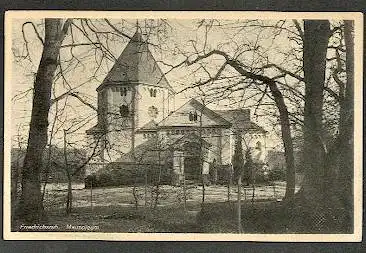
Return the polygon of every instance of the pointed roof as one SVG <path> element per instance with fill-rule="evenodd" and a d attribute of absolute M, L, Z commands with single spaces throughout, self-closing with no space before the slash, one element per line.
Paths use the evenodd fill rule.
<path fill-rule="evenodd" d="M 149 49 L 147 43 L 143 41 L 141 33 L 137 30 L 105 78 L 102 83 L 97 89 L 97 91 L 108 85 L 114 84 L 131 83 L 141 83 L 169 89 L 169 90 L 174 91 L 173 90 Z"/>

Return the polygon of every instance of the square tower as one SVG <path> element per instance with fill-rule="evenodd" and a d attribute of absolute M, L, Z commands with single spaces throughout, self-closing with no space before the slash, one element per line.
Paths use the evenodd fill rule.
<path fill-rule="evenodd" d="M 153 120 L 157 122 L 164 118 L 172 108 L 174 97 L 174 92 L 150 51 L 147 42 L 143 41 L 141 33 L 137 30 L 101 84 L 97 89 L 98 95 L 98 122 L 96 126 L 86 132 L 94 138 L 101 138 L 100 149 L 100 158 L 108 163 L 114 161 L 122 155 L 129 152 L 141 141 L 139 137 L 135 135 L 136 131 L 147 123 Z"/>

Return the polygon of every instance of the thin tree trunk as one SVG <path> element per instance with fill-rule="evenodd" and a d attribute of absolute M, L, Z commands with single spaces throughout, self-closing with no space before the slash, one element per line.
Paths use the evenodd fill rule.
<path fill-rule="evenodd" d="M 183 175 L 183 189 L 184 205 L 184 213 L 186 213 L 187 208 L 186 203 L 187 205 L 186 201 L 187 203 L 187 192 L 186 185 L 185 172 Z"/>
<path fill-rule="evenodd" d="M 158 161 L 159 171 L 158 178 L 155 190 L 155 198 L 154 209 L 156 209 L 159 202 L 160 188 L 160 184 L 162 171 L 161 164 L 160 159 L 161 161 L 161 151 L 159 146 L 158 155 Z"/>
<path fill-rule="evenodd" d="M 237 208 L 238 218 L 237 216 L 238 220 L 238 233 L 241 233 L 242 232 L 241 219 L 241 192 L 242 180 L 241 175 L 239 175 L 238 180 L 238 193 L 237 198 L 238 204 Z"/>
<path fill-rule="evenodd" d="M 67 153 L 67 133 L 65 129 L 64 131 L 64 151 L 63 149 L 64 155 L 64 169 L 65 169 L 68 182 L 67 196 L 66 205 L 66 214 L 70 214 L 72 210 L 72 179 L 70 169 L 68 164 Z"/>
<path fill-rule="evenodd" d="M 206 180 L 202 179 L 202 188 L 203 186 L 202 191 L 202 203 L 206 202 L 205 201 L 205 181 Z"/>
<path fill-rule="evenodd" d="M 72 192 L 72 180 L 69 170 L 69 168 L 65 168 L 68 172 L 67 171 L 68 185 L 67 199 L 66 206 L 66 214 L 70 214 L 72 211 L 72 197 L 73 199 Z"/>
<path fill-rule="evenodd" d="M 22 157 L 22 150 L 20 142 L 20 139 L 18 144 L 19 146 L 19 152 L 17 155 L 16 165 L 16 169 L 14 170 L 12 170 L 12 180 L 13 180 L 12 184 L 11 197 L 12 203 L 16 203 L 17 200 L 18 202 L 18 195 L 19 179 L 21 172 L 20 173 L 21 168 L 20 161 Z M 14 211 L 16 210 L 11 210 Z"/>
<path fill-rule="evenodd" d="M 285 200 L 289 200 L 293 199 L 295 190 L 295 171 L 294 158 L 293 143 L 291 133 L 290 123 L 288 111 L 282 94 L 275 83 L 269 85 L 271 92 L 273 96 L 279 112 L 280 117 L 281 133 L 285 151 L 286 169 L 286 185 Z"/>
<path fill-rule="evenodd" d="M 230 174 L 228 176 L 228 180 L 227 184 L 228 182 L 227 187 L 227 196 L 228 202 L 230 202 L 231 188 L 231 178 L 232 178 Z"/>
<path fill-rule="evenodd" d="M 145 166 L 144 181 L 144 194 L 145 208 L 145 212 L 147 208 L 147 201 L 148 203 L 147 196 L 147 189 L 148 185 L 147 174 L 147 169 Z"/>
<path fill-rule="evenodd" d="M 48 113 L 49 113 L 51 98 L 51 90 L 55 72 L 58 64 L 58 60 L 61 44 L 67 30 L 67 26 L 62 27 L 61 19 L 45 19 L 45 34 L 44 45 L 42 55 L 38 69 L 34 86 L 34 92 L 27 150 L 25 157 L 22 174 L 22 193 L 18 212 L 19 218 L 25 222 L 33 224 L 45 218 L 41 192 L 40 173 L 42 166 L 42 156 L 47 143 Z"/>
<path fill-rule="evenodd" d="M 215 51 L 219 54 L 222 55 L 226 58 L 228 64 L 231 66 L 243 76 L 256 80 L 260 81 L 268 85 L 277 107 L 279 111 L 281 128 L 281 133 L 285 151 L 286 165 L 286 179 L 287 181 L 285 198 L 289 200 L 293 198 L 295 189 L 295 170 L 294 163 L 293 144 L 291 134 L 290 122 L 287 107 L 284 101 L 283 95 L 278 88 L 275 80 L 265 76 L 259 75 L 246 71 L 237 60 L 230 60 L 226 54 Z"/>

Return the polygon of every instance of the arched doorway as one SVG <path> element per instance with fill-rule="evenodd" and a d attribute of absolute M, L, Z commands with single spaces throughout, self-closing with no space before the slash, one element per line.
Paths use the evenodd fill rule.
<path fill-rule="evenodd" d="M 189 181 L 200 182 L 202 179 L 202 167 L 203 161 L 208 161 L 207 155 L 209 148 L 210 144 L 204 140 L 200 137 L 194 134 L 190 134 L 182 137 L 177 141 L 171 145 L 173 157 L 173 167 L 172 184 L 176 185 L 181 183 L 185 175 L 185 179 Z"/>

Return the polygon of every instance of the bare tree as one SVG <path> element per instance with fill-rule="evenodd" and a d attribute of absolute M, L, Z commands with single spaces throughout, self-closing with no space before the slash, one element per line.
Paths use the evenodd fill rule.
<path fill-rule="evenodd" d="M 344 21 L 344 28 L 337 28 L 344 31 L 345 50 L 341 46 L 336 48 L 337 69 L 333 73 L 333 77 L 339 86 L 338 94 L 326 86 L 326 69 L 327 51 L 333 47 L 328 45 L 331 34 L 330 24 L 329 20 L 304 20 L 304 73 L 306 88 L 304 126 L 304 148 L 305 182 L 300 192 L 303 206 L 311 213 L 315 215 L 311 225 L 322 230 L 335 226 L 332 217 L 337 217 L 341 224 L 337 229 L 350 231 L 352 221 L 353 205 L 352 199 L 353 151 L 353 90 L 354 84 L 353 75 L 354 47 L 353 49 L 352 22 Z M 338 132 L 330 145 L 324 139 L 324 94 L 325 90 L 338 100 L 339 110 Z M 341 81 L 337 75 L 342 67 L 341 59 L 338 50 L 344 50 L 346 54 L 345 66 L 346 82 Z M 322 217 L 323 221 L 319 223 L 319 217 Z M 340 209 L 345 210 L 342 212 L 336 211 Z"/>
<path fill-rule="evenodd" d="M 329 21 L 304 20 L 304 75 L 306 87 L 305 102 L 304 129 L 304 140 L 306 176 L 306 185 L 304 190 L 316 190 L 318 194 L 323 190 L 322 185 L 325 181 L 325 175 L 321 171 L 324 167 L 324 159 L 325 151 L 323 147 L 322 134 L 323 97 L 325 75 L 326 57 L 327 48 L 330 34 L 330 25 Z M 304 194 L 315 198 L 319 195 L 312 192 L 307 192 Z M 310 185 L 313 187 L 306 187 Z"/>
<path fill-rule="evenodd" d="M 40 170 L 42 167 L 42 155 L 47 143 L 48 114 L 50 107 L 52 83 L 57 66 L 58 59 L 62 42 L 65 37 L 70 25 L 71 19 L 64 22 L 60 19 L 45 19 L 45 36 L 43 44 L 44 45 L 41 60 L 39 65 L 34 87 L 33 103 L 27 150 L 22 171 L 22 194 L 18 214 L 20 218 L 27 222 L 32 223 L 40 221 L 44 217 L 40 181 Z"/>
<path fill-rule="evenodd" d="M 33 104 L 28 143 L 22 178 L 22 195 L 17 214 L 27 222 L 34 223 L 43 217 L 42 194 L 40 188 L 40 171 L 43 167 L 41 159 L 47 143 L 48 116 L 51 106 L 61 100 L 65 100 L 69 97 L 75 98 L 93 110 L 97 109 L 77 89 L 92 81 L 98 80 L 98 75 L 100 75 L 106 62 L 116 60 L 115 53 L 121 53 L 112 51 L 113 46 L 132 38 L 120 28 L 131 25 L 124 21 L 117 26 L 109 20 L 69 19 L 65 20 L 57 19 L 45 19 L 44 23 L 39 26 L 32 21 L 25 22 L 22 26 L 22 32 L 25 48 L 25 55 L 14 53 L 16 58 L 20 60 L 26 59 L 31 61 L 32 49 L 25 29 L 31 27 L 37 40 L 41 42 L 43 46 L 42 58 L 38 67 L 34 87 Z M 85 82 L 76 84 L 71 81 L 72 77 L 80 68 L 87 69 L 87 62 L 93 61 L 94 70 Z M 151 24 L 147 24 L 146 29 L 151 32 L 158 29 Z M 52 87 L 55 87 L 60 84 L 58 91 L 51 95 Z M 22 93 L 18 98 L 26 97 L 32 89 Z M 45 30 L 39 29 L 40 26 Z"/>
<path fill-rule="evenodd" d="M 242 90 L 244 94 L 247 88 L 251 86 L 259 90 L 256 95 L 260 97 L 258 104 L 262 103 L 263 98 L 268 97 L 273 101 L 278 112 L 281 129 L 281 134 L 285 152 L 287 181 L 285 198 L 292 199 L 294 195 L 295 187 L 295 170 L 290 116 L 283 93 L 279 87 L 289 87 L 282 80 L 287 76 L 303 79 L 289 70 L 275 64 L 263 64 L 258 67 L 254 67 L 247 64 L 243 58 L 243 54 L 256 53 L 259 47 L 257 44 L 251 45 L 245 44 L 241 47 L 238 46 L 238 51 L 232 54 L 223 50 L 217 49 L 213 49 L 207 52 L 205 46 L 202 50 L 198 50 L 197 43 L 193 41 L 192 44 L 194 51 L 191 55 L 184 55 L 185 60 L 173 66 L 172 69 L 184 66 L 193 66 L 198 65 L 198 69 L 202 69 L 207 76 L 203 81 L 200 77 L 200 80 L 191 86 L 184 88 L 182 91 L 193 88 L 208 86 L 212 86 L 215 82 L 220 84 L 219 88 L 211 88 L 214 92 L 214 99 L 223 99 L 228 95 L 224 95 L 226 90 L 231 94 Z M 219 68 L 215 70 L 213 74 L 203 63 L 209 59 L 220 59 L 220 64 Z M 236 76 L 237 82 L 224 85 L 222 80 L 229 80 Z M 274 76 L 266 75 L 264 71 L 270 69 L 280 74 Z M 228 76 L 227 72 L 233 70 L 234 74 Z M 266 56 L 258 56 L 261 59 Z M 253 62 L 252 65 L 256 64 L 258 62 Z M 242 26 L 245 27 L 247 23 Z M 222 26 L 220 23 L 218 26 Z"/>

